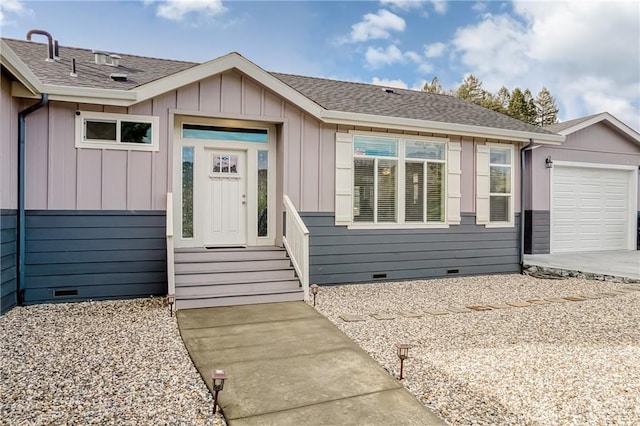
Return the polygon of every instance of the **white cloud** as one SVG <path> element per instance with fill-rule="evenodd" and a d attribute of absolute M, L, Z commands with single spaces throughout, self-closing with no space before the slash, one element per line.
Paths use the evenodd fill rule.
<path fill-rule="evenodd" d="M 498 15 L 484 14 L 478 23 L 457 30 L 451 44 L 457 57 L 468 73 L 472 73 L 483 81 L 483 87 L 494 91 L 504 84 L 511 89 L 517 86 L 530 88 L 534 94 L 545 84 L 558 101 L 561 118 L 568 119 L 599 112 L 608 111 L 635 129 L 640 129 L 640 25 L 640 9 L 635 1 L 585 2 L 579 1 L 561 2 L 513 2 L 513 14 L 502 13 Z"/>
<path fill-rule="evenodd" d="M 387 79 L 375 77 L 374 76 L 371 82 L 371 83 L 375 85 L 386 87 L 399 88 L 404 89 L 408 89 L 408 85 L 403 81 L 398 79 Z"/>
<path fill-rule="evenodd" d="M 376 68 L 385 65 L 389 65 L 404 61 L 405 57 L 401 50 L 394 45 L 391 45 L 386 48 L 382 48 L 368 47 L 365 56 L 366 61 L 371 67 Z"/>
<path fill-rule="evenodd" d="M 347 41 L 356 42 L 362 42 L 373 39 L 386 39 L 390 37 L 390 31 L 400 32 L 404 31 L 406 24 L 404 19 L 393 13 L 385 9 L 381 9 L 376 14 L 370 13 L 363 16 L 363 20 L 353 25 L 349 40 Z"/>
<path fill-rule="evenodd" d="M 202 14 L 206 16 L 215 16 L 223 13 L 227 10 L 223 5 L 221 0 L 162 0 L 158 6 L 156 12 L 157 16 L 167 19 L 176 21 L 180 21 L 184 19 L 186 15 L 193 13 Z M 156 0 L 145 0 L 145 3 L 156 3 Z"/>
<path fill-rule="evenodd" d="M 439 42 L 438 42 L 430 44 L 424 46 L 424 53 L 427 58 L 433 58 L 441 56 L 444 52 L 446 48 L 446 44 Z"/>
<path fill-rule="evenodd" d="M 476 1 L 472 7 L 472 11 L 473 10 L 477 12 L 484 12 L 487 8 L 487 3 L 486 3 L 482 1 Z"/>
<path fill-rule="evenodd" d="M 442 14 L 446 13 L 447 9 L 447 4 L 445 0 L 380 0 L 380 4 L 389 5 L 397 9 L 406 11 L 414 9 L 422 8 L 425 3 L 431 3 L 436 13 Z"/>
<path fill-rule="evenodd" d="M 2 0 L 0 3 L 0 25 L 7 23 L 7 18 L 8 14 L 22 15 L 29 11 L 24 7 L 22 2 L 18 0 Z"/>
<path fill-rule="evenodd" d="M 368 47 L 365 54 L 365 59 L 370 68 L 377 68 L 394 64 L 411 62 L 417 65 L 420 72 L 425 73 L 431 72 L 433 68 L 422 56 L 415 52 L 411 51 L 402 52 L 396 45 L 390 45 L 386 48 L 374 47 Z"/>

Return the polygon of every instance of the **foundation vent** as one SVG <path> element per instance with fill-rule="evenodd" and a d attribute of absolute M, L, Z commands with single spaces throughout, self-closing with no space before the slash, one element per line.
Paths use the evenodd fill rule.
<path fill-rule="evenodd" d="M 387 278 L 387 273 L 374 273 L 372 277 L 374 279 L 380 279 Z"/>

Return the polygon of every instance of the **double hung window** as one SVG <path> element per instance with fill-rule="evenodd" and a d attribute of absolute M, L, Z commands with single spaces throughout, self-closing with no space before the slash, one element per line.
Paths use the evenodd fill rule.
<path fill-rule="evenodd" d="M 490 162 L 489 166 L 490 174 L 490 194 L 489 192 L 490 202 L 489 221 L 502 223 L 511 222 L 512 212 L 512 152 L 511 148 L 506 148 L 490 147 L 489 152 L 489 156 Z"/>

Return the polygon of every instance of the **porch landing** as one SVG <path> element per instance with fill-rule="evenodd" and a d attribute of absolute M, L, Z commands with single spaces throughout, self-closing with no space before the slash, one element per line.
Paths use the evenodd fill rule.
<path fill-rule="evenodd" d="M 219 395 L 219 403 L 230 426 L 267 425 L 445 425 L 443 421 L 433 414 L 408 392 L 402 385 L 329 321 L 303 302 L 286 302 L 254 305 L 182 310 L 177 312 L 178 324 L 186 347 L 196 367 L 211 391 L 211 374 L 213 369 L 224 369 L 228 377 L 223 390 Z"/>
<path fill-rule="evenodd" d="M 279 247 L 248 247 L 246 248 L 183 248 L 175 249 L 174 255 L 175 263 L 175 283 L 176 309 L 183 309 L 238 305 L 303 300 L 303 291 L 286 251 Z"/>

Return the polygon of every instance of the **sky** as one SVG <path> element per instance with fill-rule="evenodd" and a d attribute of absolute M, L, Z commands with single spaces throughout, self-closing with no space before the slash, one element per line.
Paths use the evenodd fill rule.
<path fill-rule="evenodd" d="M 238 52 L 262 68 L 272 71 L 417 89 L 436 75 L 445 89 L 457 87 L 470 73 L 481 79 L 484 89 L 495 92 L 503 85 L 511 90 L 517 87 L 530 89 L 535 96 L 545 85 L 556 99 L 561 121 L 606 111 L 640 132 L 640 2 L 583 0 L 567 1 L 452 1 L 430 0 L 331 1 L 153 0 L 129 1 L 62 1 L 0 0 L 0 32 L 3 37 L 23 39 L 27 31 L 34 28 L 47 30 L 61 45 L 103 50 L 114 53 L 139 55 L 199 62 L 204 62 L 233 51 Z"/>

